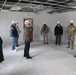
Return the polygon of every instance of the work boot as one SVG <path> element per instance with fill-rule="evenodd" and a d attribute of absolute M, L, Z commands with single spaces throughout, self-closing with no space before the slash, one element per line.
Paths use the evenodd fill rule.
<path fill-rule="evenodd" d="M 49 44 L 48 41 L 47 44 Z"/>
<path fill-rule="evenodd" d="M 73 48 L 74 47 L 70 48 L 73 49 Z"/>
<path fill-rule="evenodd" d="M 70 46 L 67 46 L 67 48 L 70 48 Z"/>
<path fill-rule="evenodd" d="M 26 59 L 32 59 L 32 57 L 28 56 L 30 57 L 26 57 Z"/>
<path fill-rule="evenodd" d="M 73 56 L 76 57 L 76 55 Z"/>
<path fill-rule="evenodd" d="M 68 42 L 68 44 L 67 48 L 70 48 L 70 42 Z"/>
<path fill-rule="evenodd" d="M 44 43 L 45 45 L 45 42 Z"/>

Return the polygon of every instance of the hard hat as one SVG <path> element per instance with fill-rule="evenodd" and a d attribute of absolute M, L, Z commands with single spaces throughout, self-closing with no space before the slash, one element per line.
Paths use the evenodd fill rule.
<path fill-rule="evenodd" d="M 45 21 L 44 24 L 46 24 Z"/>
<path fill-rule="evenodd" d="M 71 23 L 73 23 L 73 20 L 71 20 Z"/>
<path fill-rule="evenodd" d="M 61 22 L 58 21 L 57 23 L 59 24 Z"/>

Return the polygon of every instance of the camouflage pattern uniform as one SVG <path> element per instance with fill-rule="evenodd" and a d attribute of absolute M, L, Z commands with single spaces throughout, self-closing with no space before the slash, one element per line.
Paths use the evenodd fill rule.
<path fill-rule="evenodd" d="M 74 45 L 74 40 L 76 31 L 76 27 L 72 24 L 70 24 L 67 29 L 68 40 L 68 44 L 67 48 L 70 48 L 70 43 L 71 45 L 71 49 L 73 49 Z"/>

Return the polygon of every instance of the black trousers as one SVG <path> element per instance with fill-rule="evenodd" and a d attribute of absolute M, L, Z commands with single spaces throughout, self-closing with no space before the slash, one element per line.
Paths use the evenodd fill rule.
<path fill-rule="evenodd" d="M 61 42 L 61 35 L 56 35 L 56 39 L 55 43 L 56 45 L 59 44 L 60 46 Z"/>
<path fill-rule="evenodd" d="M 0 64 L 3 60 L 4 62 L 4 60 L 3 52 L 0 45 Z"/>
<path fill-rule="evenodd" d="M 3 41 L 1 37 L 0 38 L 0 64 L 3 60 L 4 61 L 3 49 L 2 47 Z"/>
<path fill-rule="evenodd" d="M 29 52 L 30 46 L 30 42 L 25 42 L 24 53 L 25 58 L 26 57 L 30 57 Z"/>

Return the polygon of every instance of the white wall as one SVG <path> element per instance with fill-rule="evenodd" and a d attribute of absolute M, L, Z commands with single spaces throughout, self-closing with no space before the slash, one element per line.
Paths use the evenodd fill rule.
<path fill-rule="evenodd" d="M 66 29 L 70 22 L 70 20 L 74 20 L 74 24 L 76 25 L 76 19 L 75 14 L 76 16 L 76 11 L 72 11 L 74 12 L 59 13 L 51 14 L 46 13 L 38 14 L 31 13 L 19 12 L 0 12 L 0 36 L 3 38 L 4 42 L 10 42 L 10 34 L 9 36 L 10 32 L 10 26 L 12 21 L 15 20 L 13 21 L 18 21 L 19 22 L 19 26 L 21 30 L 21 32 L 20 36 L 19 41 L 23 41 L 23 19 L 26 18 L 33 18 L 33 22 L 34 26 L 33 24 L 34 28 L 34 31 L 33 34 L 34 32 L 33 36 L 34 40 L 42 40 L 42 37 L 40 33 L 41 28 L 44 22 L 49 26 L 50 30 L 49 35 L 49 39 L 54 40 L 55 39 L 54 32 L 54 28 L 57 23 L 57 21 L 60 21 L 61 25 L 63 26 L 64 32 L 62 39 L 62 40 L 65 44 L 67 41 Z M 76 45 L 76 40 L 75 43 Z"/>

